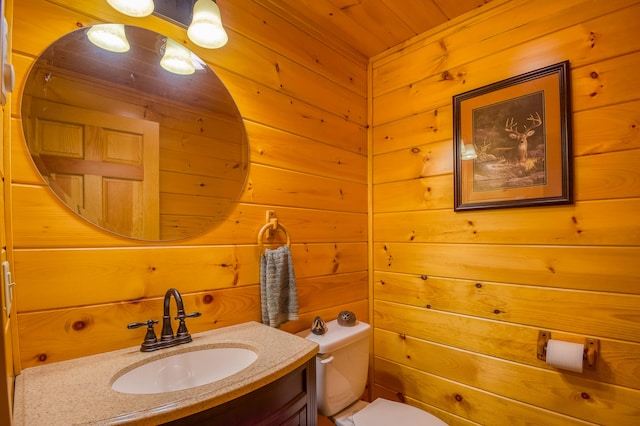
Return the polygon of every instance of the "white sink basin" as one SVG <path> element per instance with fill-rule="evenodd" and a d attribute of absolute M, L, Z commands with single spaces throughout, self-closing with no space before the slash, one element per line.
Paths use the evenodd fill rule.
<path fill-rule="evenodd" d="M 249 349 L 234 347 L 215 347 L 198 349 L 173 355 L 147 362 L 119 376 L 112 384 L 112 389 L 121 393 L 136 394 L 155 394 L 181 390 L 211 383 L 232 375 L 246 368 L 257 360 L 258 356 L 255 352 Z"/>

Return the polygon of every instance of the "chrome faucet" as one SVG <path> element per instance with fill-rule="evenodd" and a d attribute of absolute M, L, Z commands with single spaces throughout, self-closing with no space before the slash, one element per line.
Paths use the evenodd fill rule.
<path fill-rule="evenodd" d="M 176 288 L 171 288 L 165 293 L 163 311 L 163 323 L 160 340 L 157 339 L 153 326 L 158 323 L 158 320 L 149 320 L 145 322 L 132 323 L 127 326 L 130 329 L 147 326 L 147 331 L 140 350 L 144 352 L 147 352 L 170 347 L 186 343 L 191 342 L 192 338 L 187 329 L 185 322 L 186 318 L 192 318 L 201 316 L 201 312 L 194 312 L 189 314 L 185 314 L 183 302 L 181 295 Z M 171 322 L 170 305 L 172 295 L 175 300 L 177 309 L 177 315 L 175 319 L 180 321 L 177 332 L 174 336 Z"/>

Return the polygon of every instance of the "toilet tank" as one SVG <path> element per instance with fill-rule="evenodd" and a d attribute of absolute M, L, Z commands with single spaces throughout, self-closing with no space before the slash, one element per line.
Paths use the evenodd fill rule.
<path fill-rule="evenodd" d="M 370 328 L 369 324 L 359 321 L 354 326 L 341 326 L 334 320 L 327 323 L 327 332 L 323 335 L 316 335 L 308 331 L 297 334 L 319 344 L 319 352 L 316 358 L 316 373 L 317 403 L 319 413 L 325 416 L 332 416 L 359 399 L 365 390 L 368 375 Z"/>

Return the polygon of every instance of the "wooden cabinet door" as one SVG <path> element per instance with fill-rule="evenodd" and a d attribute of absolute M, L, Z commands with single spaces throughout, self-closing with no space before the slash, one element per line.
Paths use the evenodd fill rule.
<path fill-rule="evenodd" d="M 159 127 L 158 123 L 140 119 L 117 116 L 101 112 L 36 100 L 35 117 L 30 117 L 30 152 L 44 178 L 55 193 L 71 208 L 93 223 L 117 233 L 143 239 L 157 239 L 159 235 Z"/>

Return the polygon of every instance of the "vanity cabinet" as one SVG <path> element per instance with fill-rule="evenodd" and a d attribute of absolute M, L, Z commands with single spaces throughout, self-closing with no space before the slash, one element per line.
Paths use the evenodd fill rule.
<path fill-rule="evenodd" d="M 315 356 L 318 352 L 318 345 L 309 340 L 257 322 L 248 322 L 194 334 L 192 343 L 164 349 L 157 354 L 141 352 L 137 346 L 100 354 L 25 369 L 16 378 L 14 405 L 14 425 L 19 426 L 46 425 L 50 426 L 123 424 L 138 425 L 209 425 L 240 426 L 275 425 L 317 425 L 316 402 L 316 371 Z M 146 394 L 132 394 L 115 391 L 112 387 L 113 381 L 127 371 L 156 359 L 181 353 L 216 347 L 241 347 L 253 350 L 259 356 L 253 363 L 239 372 L 204 385 L 192 387 L 177 391 Z"/>
<path fill-rule="evenodd" d="M 216 407 L 164 424 L 178 426 L 196 425 L 253 426 L 313 426 L 317 425 L 315 358 L 311 358 L 309 361 L 283 377 L 248 394 Z"/>

